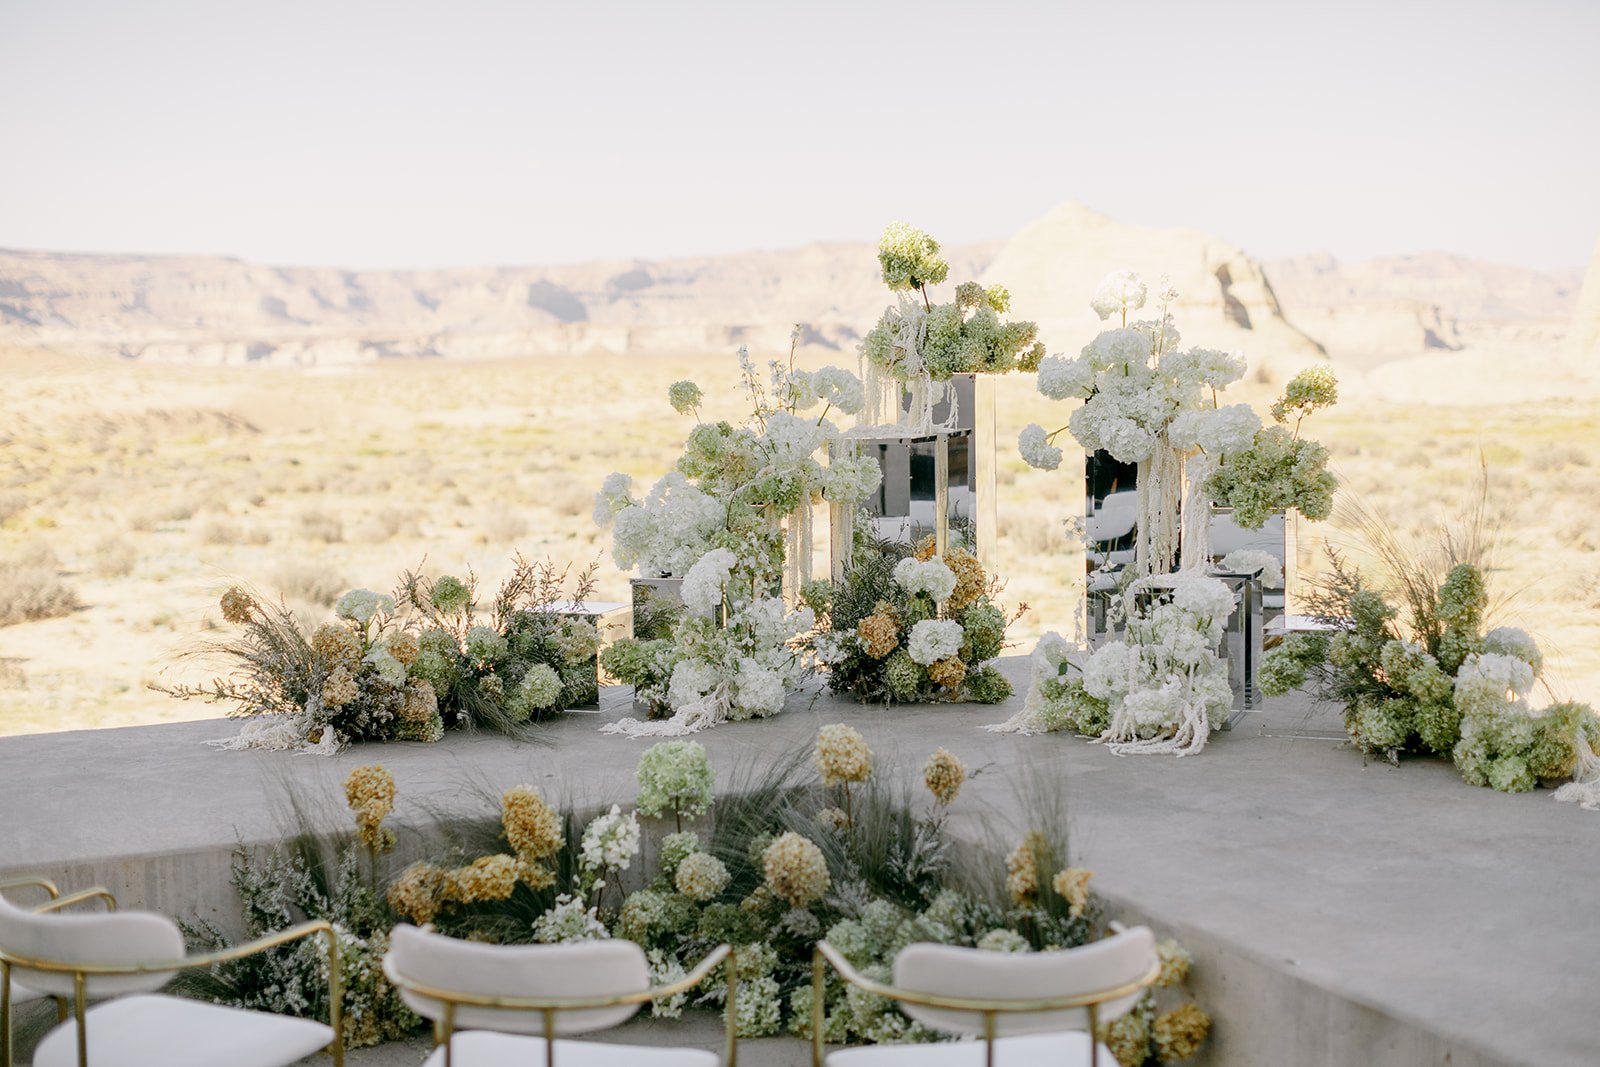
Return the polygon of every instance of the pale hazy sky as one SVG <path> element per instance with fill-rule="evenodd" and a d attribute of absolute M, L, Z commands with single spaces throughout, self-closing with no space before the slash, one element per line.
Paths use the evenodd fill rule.
<path fill-rule="evenodd" d="M 1538 267 L 1584 265 L 1600 229 L 1600 1 L 1490 2 L 960 2 L 452 2 L 0 0 L 0 247 L 230 254 L 268 263 L 387 267 L 533 263 L 785 247 L 817 239 L 873 239 L 886 221 L 905 218 L 951 243 L 1006 236 L 1062 200 L 1077 199 L 1124 222 L 1201 227 L 1264 257 L 1326 249 L 1343 258 L 1435 249 Z"/>

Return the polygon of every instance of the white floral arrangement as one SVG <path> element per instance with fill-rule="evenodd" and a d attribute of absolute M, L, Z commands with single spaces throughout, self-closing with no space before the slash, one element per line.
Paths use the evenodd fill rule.
<path fill-rule="evenodd" d="M 1065 639 L 1052 632 L 1041 638 L 1032 658 L 1032 681 L 1021 714 L 998 728 L 1025 734 L 1067 729 L 1105 742 L 1114 753 L 1171 753 L 1182 756 L 1201 752 L 1211 732 L 1225 721 L 1233 703 L 1227 664 L 1218 649 L 1236 601 L 1233 592 L 1223 583 L 1195 570 L 1136 580 L 1127 589 L 1120 604 L 1127 617 L 1126 639 L 1106 642 L 1083 662 L 1075 662 Z"/>
<path fill-rule="evenodd" d="M 1285 577 L 1283 565 L 1277 556 L 1271 553 L 1256 550 L 1238 549 L 1222 557 L 1215 566 L 1219 572 L 1229 574 L 1248 574 L 1257 576 L 1264 589 L 1283 589 Z"/>

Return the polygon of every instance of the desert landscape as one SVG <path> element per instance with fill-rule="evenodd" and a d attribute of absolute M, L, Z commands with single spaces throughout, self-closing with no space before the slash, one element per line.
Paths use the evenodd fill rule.
<path fill-rule="evenodd" d="M 590 520 L 592 495 L 612 469 L 649 483 L 664 471 L 692 423 L 667 407 L 667 385 L 691 377 L 706 390 L 705 418 L 741 416 L 735 349 L 745 344 L 758 359 L 782 357 L 801 323 L 800 363 L 856 366 L 856 345 L 885 304 L 872 244 L 865 242 L 692 259 L 424 272 L 286 269 L 214 257 L 137 257 L 0 250 L 0 652 L 0 733 L 13 734 L 218 716 L 227 708 L 169 699 L 151 686 L 203 679 L 212 665 L 182 658 L 185 647 L 222 624 L 215 597 L 230 584 L 248 584 L 316 621 L 348 587 L 388 590 L 408 566 L 497 580 L 515 552 L 579 566 L 600 558 L 599 600 L 626 600 L 627 576 L 608 560 L 609 537 Z M 1499 622 L 1526 627 L 1550 651 L 1549 684 L 1558 697 L 1600 699 L 1600 268 L 1539 272 L 1433 253 L 1347 264 L 1317 254 L 1262 263 L 1211 234 L 1134 226 L 1067 203 L 1009 239 L 951 249 L 952 278 L 1007 285 L 1017 314 L 1037 320 L 1051 352 L 1075 353 L 1098 329 L 1086 297 L 1104 272 L 1125 265 L 1175 284 L 1187 340 L 1243 352 L 1253 369 L 1238 398 L 1262 407 L 1290 371 L 1326 359 L 1341 377 L 1341 403 L 1316 422 L 1345 492 L 1421 545 L 1468 507 L 1485 472 L 1499 536 L 1492 578 Z M 1009 602 L 1031 608 L 1011 633 L 1021 653 L 1046 629 L 1071 630 L 1083 565 L 1068 525 L 1082 504 L 1074 469 L 1034 471 L 1015 452 L 1021 426 L 1064 417 L 1024 374 L 998 384 L 1000 568 Z M 1325 544 L 1361 554 L 1347 517 L 1301 525 L 1295 548 L 1302 577 L 1319 569 Z"/>

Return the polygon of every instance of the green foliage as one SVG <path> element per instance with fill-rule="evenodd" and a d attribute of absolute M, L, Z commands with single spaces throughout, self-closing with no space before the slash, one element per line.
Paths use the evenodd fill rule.
<path fill-rule="evenodd" d="M 1259 430 L 1250 448 L 1226 455 L 1204 485 L 1204 491 L 1214 502 L 1234 509 L 1233 520 L 1246 529 L 1259 529 L 1272 514 L 1293 507 L 1310 519 L 1320 521 L 1330 517 L 1338 481 L 1327 468 L 1328 449 L 1313 440 L 1299 439 L 1280 425 Z"/>

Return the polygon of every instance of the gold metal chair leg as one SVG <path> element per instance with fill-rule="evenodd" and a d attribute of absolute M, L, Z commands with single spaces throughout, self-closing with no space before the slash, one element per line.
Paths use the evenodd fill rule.
<path fill-rule="evenodd" d="M 74 972 L 74 1011 L 76 1024 L 78 1061 L 79 1067 L 88 1067 L 86 1019 L 86 980 L 83 972 Z"/>
<path fill-rule="evenodd" d="M 11 977 L 9 964 L 0 960 L 0 1067 L 13 1067 L 12 1027 L 11 1014 Z"/>
<path fill-rule="evenodd" d="M 1088 1028 L 1090 1048 L 1090 1067 L 1098 1067 L 1098 1018 L 1097 1005 L 1091 1003 L 1087 1006 Z"/>

